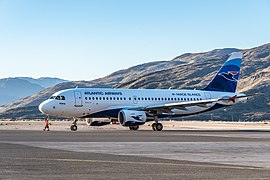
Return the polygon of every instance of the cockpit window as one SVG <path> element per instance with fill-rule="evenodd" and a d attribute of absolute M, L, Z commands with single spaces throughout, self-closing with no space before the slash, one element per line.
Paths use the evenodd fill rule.
<path fill-rule="evenodd" d="M 57 96 L 52 96 L 48 99 L 55 99 L 56 97 Z"/>
<path fill-rule="evenodd" d="M 51 96 L 49 99 L 61 100 L 65 100 L 65 96 Z"/>

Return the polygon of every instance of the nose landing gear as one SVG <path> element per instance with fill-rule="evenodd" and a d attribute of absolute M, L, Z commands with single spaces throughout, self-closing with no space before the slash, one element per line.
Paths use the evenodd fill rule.
<path fill-rule="evenodd" d="M 75 119 L 74 120 L 74 121 L 70 127 L 71 131 L 76 131 L 78 129 L 77 125 L 77 121 L 79 120 Z"/>

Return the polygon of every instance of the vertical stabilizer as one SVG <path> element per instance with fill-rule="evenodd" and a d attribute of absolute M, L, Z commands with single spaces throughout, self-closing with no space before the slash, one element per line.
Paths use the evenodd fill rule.
<path fill-rule="evenodd" d="M 241 63 L 242 61 L 242 57 L 243 53 L 241 52 L 233 52 L 228 59 L 223 65 L 221 68 L 212 80 L 204 90 L 214 91 L 231 92 L 235 92 L 237 87 L 237 84 L 239 76 Z"/>

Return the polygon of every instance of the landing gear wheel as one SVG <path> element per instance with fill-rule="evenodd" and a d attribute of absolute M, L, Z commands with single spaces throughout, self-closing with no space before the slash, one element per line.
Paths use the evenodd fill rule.
<path fill-rule="evenodd" d="M 153 131 L 156 131 L 156 124 L 158 123 L 153 123 L 152 126 Z"/>
<path fill-rule="evenodd" d="M 139 126 L 129 126 L 129 129 L 132 130 L 138 130 L 139 128 Z"/>
<path fill-rule="evenodd" d="M 139 126 L 133 126 L 133 130 L 138 130 L 139 128 Z"/>
<path fill-rule="evenodd" d="M 75 124 L 71 125 L 70 129 L 72 130 L 70 131 L 76 131 L 77 129 L 77 125 L 73 125 Z"/>
<path fill-rule="evenodd" d="M 160 123 L 156 123 L 155 127 L 157 131 L 162 131 L 163 127 L 164 126 Z"/>

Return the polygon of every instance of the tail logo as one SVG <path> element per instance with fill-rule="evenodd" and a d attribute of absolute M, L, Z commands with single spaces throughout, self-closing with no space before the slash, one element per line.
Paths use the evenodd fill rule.
<path fill-rule="evenodd" d="M 226 73 L 227 72 L 222 72 L 217 75 L 223 76 L 226 80 L 227 79 L 228 80 L 237 82 L 237 79 L 233 76 L 237 76 L 235 75 L 239 74 L 239 71 L 229 71 Z"/>

